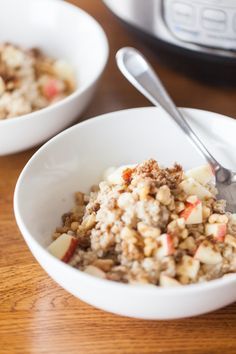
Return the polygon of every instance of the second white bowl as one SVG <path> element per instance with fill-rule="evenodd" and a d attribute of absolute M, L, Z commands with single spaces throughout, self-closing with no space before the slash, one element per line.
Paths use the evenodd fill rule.
<path fill-rule="evenodd" d="M 48 55 L 55 58 L 67 60 L 74 68 L 78 86 L 74 93 L 61 101 L 44 109 L 23 116 L 0 121 L 0 155 L 17 152 L 39 144 L 51 137 L 68 126 L 79 117 L 92 98 L 99 78 L 103 72 L 108 56 L 108 44 L 106 36 L 100 25 L 88 14 L 75 6 L 63 1 L 53 0 L 1 0 L 0 5 L 0 43 L 8 41 L 26 48 L 38 47 Z"/>

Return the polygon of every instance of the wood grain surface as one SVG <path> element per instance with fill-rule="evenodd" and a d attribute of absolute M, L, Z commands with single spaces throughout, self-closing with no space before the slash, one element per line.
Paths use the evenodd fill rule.
<path fill-rule="evenodd" d="M 194 318 L 171 321 L 145 321 L 120 317 L 95 309 L 70 295 L 49 278 L 34 259 L 23 240 L 15 222 L 12 206 L 14 187 L 22 168 L 36 150 L 36 149 L 0 158 L 0 354 L 66 353 L 99 353 L 103 354 L 132 353 L 236 353 L 236 303 L 213 313 Z M 82 118 L 85 119 L 102 113 L 125 108 L 150 105 L 147 101 L 129 85 L 117 70 L 114 60 L 115 51 L 123 46 L 129 45 L 137 47 L 148 57 L 166 84 L 176 103 L 180 106 L 195 107 L 215 111 L 236 117 L 236 88 L 224 86 L 215 86 L 189 78 L 158 62 L 156 53 L 123 27 L 111 14 L 99 0 L 80 0 L 72 2 L 93 15 L 102 25 L 107 33 L 110 45 L 110 59 L 95 97 Z"/>

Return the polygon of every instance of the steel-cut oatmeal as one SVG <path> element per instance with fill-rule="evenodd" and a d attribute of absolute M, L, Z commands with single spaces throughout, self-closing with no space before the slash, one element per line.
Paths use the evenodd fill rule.
<path fill-rule="evenodd" d="M 33 112 L 46 107 L 62 99 L 72 93 L 75 89 L 75 79 L 73 70 L 69 64 L 62 60 L 55 60 L 43 54 L 39 49 L 35 48 L 27 50 L 15 45 L 8 43 L 0 44 L 0 120 L 19 116 Z"/>
<path fill-rule="evenodd" d="M 195 168 L 184 173 L 182 167 L 177 164 L 170 168 L 161 168 L 155 160 L 151 159 L 135 166 L 124 166 L 114 171 L 110 170 L 106 173 L 105 179 L 97 186 L 93 186 L 89 195 L 79 192 L 75 194 L 75 205 L 73 209 L 62 216 L 62 226 L 57 228 L 53 235 L 54 240 L 48 248 L 51 253 L 65 262 L 85 272 L 101 278 L 127 283 L 137 283 L 157 285 L 167 287 L 202 282 L 221 277 L 227 274 L 236 272 L 236 214 L 225 213 L 226 201 L 216 199 L 217 190 L 214 185 L 214 177 L 211 169 L 208 165 Z"/>

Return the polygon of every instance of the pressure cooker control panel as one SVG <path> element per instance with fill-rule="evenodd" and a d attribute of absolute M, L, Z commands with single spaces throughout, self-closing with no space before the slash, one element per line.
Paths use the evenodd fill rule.
<path fill-rule="evenodd" d="M 197 44 L 223 49 L 236 50 L 236 0 L 163 0 L 163 14 L 165 23 L 169 30 L 177 39 Z"/>

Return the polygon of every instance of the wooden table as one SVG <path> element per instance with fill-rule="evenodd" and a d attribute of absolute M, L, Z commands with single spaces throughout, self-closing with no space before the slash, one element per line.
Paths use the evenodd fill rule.
<path fill-rule="evenodd" d="M 236 353 L 236 304 L 207 315 L 189 319 L 170 321 L 143 321 L 116 316 L 93 308 L 70 295 L 51 280 L 34 259 L 27 247 L 16 225 L 12 209 L 12 202 L 15 183 L 23 167 L 37 149 L 0 158 L 0 305 L 0 354 L 29 353 L 61 353 L 65 354 L 74 353 L 137 353 Z M 196 107 L 219 112 L 236 117 L 236 88 L 216 87 L 196 81 L 157 62 L 156 54 L 136 37 L 125 30 L 99 0 L 74 0 L 73 2 L 93 15 L 103 26 L 108 36 L 111 49 L 109 62 L 94 100 L 84 115 L 83 119 L 106 112 L 126 108 L 150 105 L 147 101 L 129 85 L 117 70 L 114 59 L 114 55 L 117 49 L 125 45 L 132 45 L 142 50 L 159 72 L 178 106 Z"/>

